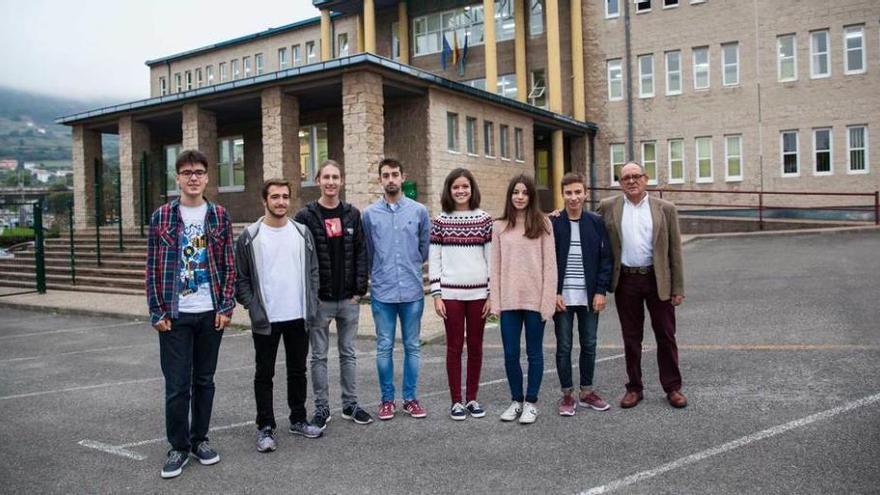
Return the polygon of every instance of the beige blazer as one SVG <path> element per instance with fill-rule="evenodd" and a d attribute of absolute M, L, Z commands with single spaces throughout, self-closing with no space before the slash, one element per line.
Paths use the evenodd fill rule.
<path fill-rule="evenodd" d="M 653 225 L 653 259 L 658 295 L 661 300 L 668 300 L 673 295 L 685 296 L 680 229 L 675 206 L 671 202 L 652 196 L 649 201 Z M 616 289 L 620 274 L 622 245 L 621 223 L 624 201 L 623 194 L 600 201 L 597 212 L 603 217 L 611 244 L 614 262 L 611 285 L 611 292 Z"/>

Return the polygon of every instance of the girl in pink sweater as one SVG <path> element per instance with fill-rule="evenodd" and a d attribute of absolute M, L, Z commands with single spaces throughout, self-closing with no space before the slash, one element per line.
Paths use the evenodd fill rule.
<path fill-rule="evenodd" d="M 550 222 L 541 211 L 534 181 L 530 176 L 519 175 L 510 180 L 503 216 L 493 226 L 490 280 L 490 304 L 492 313 L 500 316 L 500 324 L 505 360 L 505 368 L 513 402 L 501 416 L 501 421 L 512 421 L 518 418 L 521 424 L 534 423 L 538 412 L 536 404 L 543 374 L 543 338 L 545 321 L 554 315 L 557 278 L 554 241 Z M 525 330 L 528 363 L 527 386 L 524 395 L 520 354 L 520 342 L 523 326 Z"/>

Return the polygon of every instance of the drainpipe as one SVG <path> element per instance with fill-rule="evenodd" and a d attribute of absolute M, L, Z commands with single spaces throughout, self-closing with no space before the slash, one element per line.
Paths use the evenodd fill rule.
<path fill-rule="evenodd" d="M 589 168 L 590 190 L 590 207 L 591 211 L 596 211 L 597 206 L 596 193 L 595 187 L 597 179 L 596 175 L 595 152 L 595 143 L 596 131 L 590 130 L 588 131 L 589 149 Z"/>
<path fill-rule="evenodd" d="M 629 0 L 626 0 L 622 2 L 624 9 L 625 49 L 626 70 L 625 74 L 626 92 L 627 128 L 627 161 L 635 160 L 633 137 L 634 132 L 633 125 L 633 111 L 631 57 L 632 59 L 631 48 L 631 33 Z"/>

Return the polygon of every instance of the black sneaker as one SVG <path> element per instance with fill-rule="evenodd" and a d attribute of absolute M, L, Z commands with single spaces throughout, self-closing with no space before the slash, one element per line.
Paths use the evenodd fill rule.
<path fill-rule="evenodd" d="M 371 415 L 357 405 L 343 407 L 342 418 L 354 421 L 356 424 L 365 425 L 373 422 Z"/>
<path fill-rule="evenodd" d="M 317 406 L 314 415 L 310 423 L 314 426 L 319 428 L 321 431 L 325 431 L 326 426 L 331 420 L 331 416 L 329 408 L 322 406 Z"/>
<path fill-rule="evenodd" d="M 215 450 L 209 445 L 207 441 L 204 441 L 197 444 L 192 450 L 192 455 L 203 465 L 212 465 L 220 462 L 220 457 L 216 450 Z"/>
<path fill-rule="evenodd" d="M 184 466 L 190 461 L 188 455 L 185 451 L 173 450 L 169 450 L 165 463 L 161 471 L 161 477 L 164 479 L 168 479 L 176 477 L 180 475 Z"/>

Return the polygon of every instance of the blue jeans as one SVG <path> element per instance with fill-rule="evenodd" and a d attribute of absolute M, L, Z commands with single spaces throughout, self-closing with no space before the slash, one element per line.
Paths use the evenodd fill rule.
<path fill-rule="evenodd" d="M 577 316 L 580 349 L 579 362 L 580 387 L 592 387 L 593 381 L 596 355 L 597 331 L 599 314 L 591 311 L 588 306 L 568 306 L 565 312 L 558 312 L 554 315 L 555 331 L 557 341 L 556 360 L 557 370 L 562 390 L 569 391 L 573 389 L 571 356 L 573 337 L 573 319 Z"/>
<path fill-rule="evenodd" d="M 393 353 L 397 320 L 399 316 L 401 326 L 401 332 L 404 349 L 403 376 L 403 400 L 416 400 L 416 391 L 420 362 L 420 330 L 424 304 L 424 300 L 420 299 L 416 301 L 401 303 L 385 303 L 372 299 L 371 306 L 377 337 L 377 350 L 376 361 L 382 401 L 394 401 L 395 393 L 393 380 L 394 374 Z"/>
<path fill-rule="evenodd" d="M 545 322 L 541 320 L 541 316 L 538 312 L 525 310 L 510 310 L 500 312 L 500 326 L 505 362 L 505 369 L 513 401 L 523 402 L 524 397 L 527 402 L 536 403 L 544 371 L 543 350 L 543 339 Z M 521 347 L 520 342 L 523 326 L 525 326 L 527 361 L 528 359 L 527 386 L 525 397 L 523 395 L 523 375 L 520 360 Z"/>

